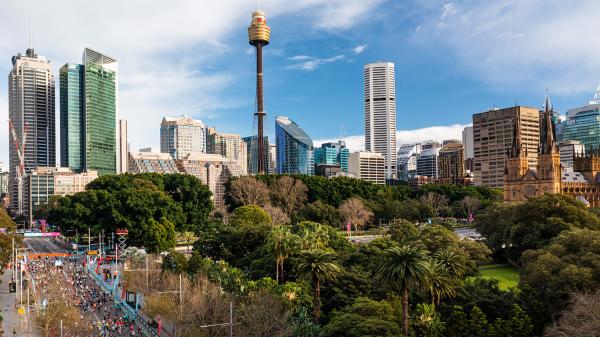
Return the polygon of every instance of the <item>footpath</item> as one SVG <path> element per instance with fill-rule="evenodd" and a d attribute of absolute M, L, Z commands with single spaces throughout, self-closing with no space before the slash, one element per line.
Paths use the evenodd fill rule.
<path fill-rule="evenodd" d="M 35 318 L 35 314 L 32 306 L 29 315 L 26 306 L 25 309 L 25 313 L 19 314 L 15 305 L 16 302 L 15 293 L 9 293 L 9 284 L 12 278 L 12 273 L 10 269 L 5 269 L 4 274 L 0 275 L 0 315 L 4 318 L 0 323 L 1 330 L 0 335 L 2 337 L 41 337 Z"/>

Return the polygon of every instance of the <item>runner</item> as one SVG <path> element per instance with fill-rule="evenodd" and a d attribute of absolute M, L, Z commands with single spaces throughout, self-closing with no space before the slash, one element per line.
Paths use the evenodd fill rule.
<path fill-rule="evenodd" d="M 130 336 L 135 336 L 137 331 L 137 336 L 157 336 L 149 331 L 148 325 L 143 323 L 138 317 L 129 317 L 132 315 L 124 310 L 124 306 L 119 303 L 108 293 L 104 291 L 85 267 L 85 262 L 77 258 L 62 259 L 58 258 L 52 259 L 47 258 L 42 260 L 28 262 L 27 270 L 40 291 L 52 284 L 58 286 L 66 303 L 79 309 L 81 313 L 79 325 L 86 328 L 91 332 L 96 329 L 98 336 L 109 337 L 124 336 L 128 330 Z M 69 337 L 79 337 L 66 331 L 62 336 Z M 123 328 L 127 321 L 127 329 Z"/>

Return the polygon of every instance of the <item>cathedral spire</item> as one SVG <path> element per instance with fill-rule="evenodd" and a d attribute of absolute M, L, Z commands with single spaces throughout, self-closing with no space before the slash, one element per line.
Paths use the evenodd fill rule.
<path fill-rule="evenodd" d="M 540 128 L 540 154 L 547 154 L 551 153 L 555 146 L 554 129 L 553 120 L 552 122 L 553 109 L 550 104 L 550 100 L 547 89 L 546 91 L 546 97 L 544 106 L 544 110 L 542 113 L 542 118 Z"/>
<path fill-rule="evenodd" d="M 514 158 L 519 157 L 520 157 L 522 151 L 522 147 L 520 133 L 521 135 L 520 124 L 520 113 L 519 114 L 518 112 L 513 121 L 513 130 L 511 146 L 510 157 Z"/>

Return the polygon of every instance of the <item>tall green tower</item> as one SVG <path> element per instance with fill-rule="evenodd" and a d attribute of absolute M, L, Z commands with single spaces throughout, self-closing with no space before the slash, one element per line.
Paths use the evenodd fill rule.
<path fill-rule="evenodd" d="M 106 55 L 85 47 L 82 65 L 67 64 L 61 68 L 60 88 L 61 96 L 61 127 L 65 128 L 61 133 L 61 164 L 78 171 L 97 171 L 99 175 L 116 174 L 117 152 L 117 135 L 116 131 L 117 117 L 117 61 Z"/>
<path fill-rule="evenodd" d="M 83 65 L 67 63 L 59 71 L 60 83 L 60 133 L 61 139 L 60 143 L 61 163 L 61 167 L 67 167 L 77 172 L 84 171 L 83 134 L 84 130 L 83 109 Z"/>

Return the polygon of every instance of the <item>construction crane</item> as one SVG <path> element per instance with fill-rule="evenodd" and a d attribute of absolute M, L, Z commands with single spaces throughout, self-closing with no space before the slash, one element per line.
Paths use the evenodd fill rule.
<path fill-rule="evenodd" d="M 22 142 L 20 142 L 13 124 L 11 119 L 8 120 L 11 134 L 13 138 L 15 146 L 19 161 L 19 165 L 15 168 L 17 179 L 17 195 L 18 213 L 20 216 L 23 212 L 23 197 L 24 189 L 23 180 L 25 176 L 25 150 L 27 135 L 28 127 L 27 123 L 24 124 L 23 137 Z"/>

